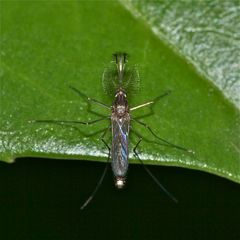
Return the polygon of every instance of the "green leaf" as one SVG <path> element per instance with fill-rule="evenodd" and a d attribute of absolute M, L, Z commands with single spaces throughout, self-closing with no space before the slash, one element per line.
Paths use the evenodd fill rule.
<path fill-rule="evenodd" d="M 171 142 L 195 150 L 195 155 L 160 145 L 149 131 L 133 122 L 131 127 L 145 139 L 139 147 L 140 157 L 149 164 L 171 165 L 203 170 L 240 182 L 239 136 L 239 111 L 229 100 L 224 97 L 225 93 L 224 89 L 218 90 L 213 84 L 215 78 L 207 71 L 204 75 L 196 63 L 197 70 L 189 62 L 190 57 L 181 50 L 182 57 L 178 57 L 178 52 L 172 50 L 173 42 L 153 33 L 145 20 L 139 21 L 118 2 L 98 2 L 32 1 L 6 2 L 0 3 L 4 9 L 1 15 L 1 61 L 0 65 L 1 93 L 0 159 L 10 163 L 17 157 L 29 156 L 38 157 L 106 161 L 107 150 L 99 139 L 102 130 L 109 126 L 109 120 L 89 126 L 72 125 L 68 126 L 40 123 L 29 123 L 28 120 L 44 119 L 79 120 L 84 121 L 99 118 L 94 112 L 109 116 L 111 112 L 99 106 L 89 106 L 84 99 L 68 88 L 70 84 L 89 96 L 111 105 L 112 99 L 104 94 L 101 81 L 103 70 L 110 62 L 112 53 L 120 50 L 130 53 L 129 65 L 138 64 L 141 78 L 141 92 L 129 100 L 130 106 L 135 106 L 153 99 L 168 90 L 172 90 L 172 94 L 158 101 L 152 108 L 140 109 L 132 114 L 137 117 L 145 115 L 142 119 L 161 137 Z M 134 147 L 138 139 L 132 131 L 130 149 Z M 138 163 L 131 153 L 129 161 Z M 223 54 L 222 62 L 227 62 L 227 56 Z M 189 40 L 183 38 L 183 42 L 188 46 Z M 111 141 L 109 132 L 107 142 Z M 198 62 L 197 56 L 194 60 Z"/>
<path fill-rule="evenodd" d="M 236 107 L 240 108 L 240 81 L 239 66 L 240 56 L 239 52 L 240 38 L 240 13 L 239 15 L 240 7 L 239 1 L 226 1 L 222 0 L 200 1 L 144 1 L 121 0 L 125 7 L 136 17 L 144 20 L 149 26 L 154 33 L 174 50 L 193 65 L 198 72 L 206 78 L 214 83 L 222 92 Z"/>

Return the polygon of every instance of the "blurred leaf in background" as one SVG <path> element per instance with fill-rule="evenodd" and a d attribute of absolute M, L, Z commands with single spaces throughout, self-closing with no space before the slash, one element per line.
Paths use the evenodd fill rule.
<path fill-rule="evenodd" d="M 189 2 L 161 1 L 100 1 L 96 2 L 74 1 L 35 2 L 23 1 L 3 1 L 1 5 L 1 42 L 0 82 L 1 86 L 0 119 L 0 159 L 11 163 L 15 158 L 25 156 L 70 159 L 106 160 L 107 151 L 98 139 L 101 131 L 109 125 L 108 121 L 91 126 L 65 126 L 49 124 L 29 124 L 28 120 L 41 119 L 80 120 L 85 121 L 97 118 L 97 114 L 110 115 L 108 111 L 97 106 L 90 107 L 85 100 L 70 90 L 68 86 L 72 85 L 86 94 L 110 105 L 112 100 L 104 94 L 101 81 L 103 71 L 110 61 L 112 53 L 120 50 L 130 53 L 129 65 L 138 64 L 141 80 L 141 91 L 128 101 L 133 106 L 153 99 L 167 90 L 173 90 L 171 95 L 155 104 L 152 109 L 143 109 L 136 113 L 137 117 L 143 116 L 142 121 L 146 122 L 161 137 L 171 142 L 194 150 L 196 154 L 189 154 L 159 145 L 147 130 L 133 123 L 133 128 L 145 138 L 140 148 L 141 156 L 145 163 L 177 166 L 203 170 L 240 182 L 239 133 L 239 45 L 239 3 L 234 1 Z M 138 139 L 132 135 L 131 150 Z M 130 158 L 131 162 L 137 162 L 131 153 Z"/>

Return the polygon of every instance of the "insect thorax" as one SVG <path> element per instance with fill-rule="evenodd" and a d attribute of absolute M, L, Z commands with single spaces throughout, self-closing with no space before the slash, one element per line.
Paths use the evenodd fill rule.
<path fill-rule="evenodd" d="M 123 117 L 125 114 L 129 113 L 129 108 L 127 100 L 127 96 L 124 90 L 120 89 L 120 91 L 119 89 L 115 95 L 115 98 L 112 108 L 113 113 L 119 117 Z"/>

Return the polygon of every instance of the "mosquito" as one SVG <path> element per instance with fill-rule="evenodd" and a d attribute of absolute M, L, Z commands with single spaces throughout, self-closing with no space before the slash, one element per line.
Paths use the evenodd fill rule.
<path fill-rule="evenodd" d="M 143 126 L 152 134 L 154 138 L 161 142 L 162 145 L 175 148 L 186 152 L 193 153 L 192 150 L 174 144 L 160 137 L 146 124 L 135 118 L 131 117 L 130 113 L 136 110 L 150 105 L 156 102 L 156 100 L 164 97 L 170 94 L 170 91 L 168 91 L 158 97 L 154 100 L 144 103 L 134 107 L 129 107 L 127 98 L 129 89 L 132 92 L 136 91 L 137 87 L 136 83 L 139 78 L 138 72 L 136 68 L 130 68 L 126 67 L 128 60 L 128 54 L 123 52 L 113 53 L 113 65 L 104 71 L 103 78 L 103 83 L 104 89 L 108 94 L 113 95 L 114 99 L 112 107 L 93 98 L 87 97 L 87 101 L 97 104 L 111 111 L 111 116 L 102 117 L 95 120 L 86 122 L 80 121 L 50 120 L 33 120 L 29 122 L 33 122 L 63 124 L 75 124 L 90 125 L 105 120 L 110 119 L 110 123 L 109 127 L 105 129 L 100 139 L 108 149 L 108 155 L 107 162 L 108 164 L 111 158 L 111 164 L 115 185 L 117 189 L 121 189 L 125 186 L 129 163 L 129 132 L 135 133 L 131 128 L 131 122 L 135 122 Z M 169 192 L 166 189 L 144 164 L 139 155 L 137 150 L 142 140 L 140 137 L 133 150 L 135 156 L 143 166 L 145 170 L 159 187 L 175 202 L 178 200 Z M 81 207 L 82 211 L 94 197 L 102 183 L 107 171 L 108 165 L 107 163 L 103 172 L 96 186 L 91 194 Z M 105 136 L 110 128 L 111 129 L 112 137 L 112 142 L 110 147 L 105 138 Z M 77 89 L 75 87 L 69 86 L 71 90 L 72 90 L 81 96 L 86 96 Z"/>

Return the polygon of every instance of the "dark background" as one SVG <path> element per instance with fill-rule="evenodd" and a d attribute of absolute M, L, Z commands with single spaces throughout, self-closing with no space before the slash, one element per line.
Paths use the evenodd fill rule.
<path fill-rule="evenodd" d="M 17 160 L 14 164 L 0 163 L 0 239 L 5 240 L 31 240 L 92 239 L 231 239 L 240 239 L 240 186 L 228 180 L 206 173 L 179 168 L 148 166 L 162 184 L 178 198 L 179 203 L 175 204 L 160 190 L 140 165 L 131 165 L 128 176 L 127 187 L 123 191 L 114 189 L 112 174 L 109 170 L 97 195 L 84 211 L 80 211 L 80 207 L 92 191 L 104 168 L 105 164 L 92 162 L 25 158 Z"/>

